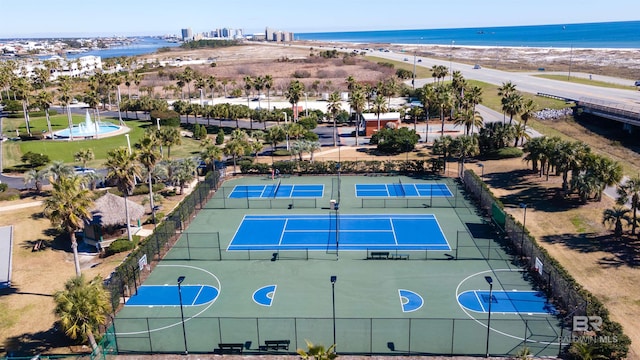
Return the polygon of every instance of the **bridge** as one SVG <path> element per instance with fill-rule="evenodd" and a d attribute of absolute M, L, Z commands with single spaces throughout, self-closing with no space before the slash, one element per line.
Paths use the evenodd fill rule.
<path fill-rule="evenodd" d="M 586 98 L 574 99 L 552 94 L 544 93 L 537 93 L 538 96 L 556 99 L 570 103 L 575 103 L 577 108 L 583 111 L 582 112 L 624 123 L 623 128 L 629 132 L 632 130 L 631 126 L 640 127 L 640 106 L 635 106 L 628 104 L 615 102 L 592 98 Z"/>
<path fill-rule="evenodd" d="M 576 106 L 584 112 L 620 122 L 624 123 L 623 128 L 626 130 L 631 131 L 631 126 L 640 127 L 640 107 L 628 104 L 612 102 L 600 99 L 586 98 L 582 98 L 576 102 Z"/>

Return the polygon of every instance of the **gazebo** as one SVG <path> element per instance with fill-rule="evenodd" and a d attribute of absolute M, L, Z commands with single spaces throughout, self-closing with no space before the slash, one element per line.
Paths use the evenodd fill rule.
<path fill-rule="evenodd" d="M 112 242 L 126 234 L 126 227 L 127 223 L 124 198 L 107 192 L 106 194 L 95 201 L 94 206 L 91 212 L 93 216 L 92 220 L 85 226 L 83 237 L 86 244 L 94 246 L 100 250 L 109 246 Z M 129 220 L 137 222 L 136 232 L 139 227 L 139 220 L 145 215 L 145 207 L 129 200 L 126 200 L 128 205 L 129 213 Z"/>

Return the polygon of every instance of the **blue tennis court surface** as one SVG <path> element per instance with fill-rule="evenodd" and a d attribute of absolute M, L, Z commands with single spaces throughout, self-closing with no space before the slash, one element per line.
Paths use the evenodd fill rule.
<path fill-rule="evenodd" d="M 137 293 L 130 297 L 125 306 L 180 306 L 178 286 L 174 285 L 143 285 L 138 288 Z M 185 285 L 181 286 L 182 302 L 183 306 L 194 306 L 207 304 L 215 300 L 219 293 L 218 288 L 207 285 Z"/>
<path fill-rule="evenodd" d="M 443 183 L 392 183 L 388 184 L 356 184 L 356 196 L 359 197 L 452 197 L 453 195 L 447 185 Z"/>
<path fill-rule="evenodd" d="M 534 291 L 493 291 L 491 295 L 491 312 L 508 313 L 547 314 L 556 314 L 557 312 L 554 306 L 548 302 L 543 293 Z M 471 291 L 466 291 L 458 295 L 458 302 L 466 309 L 476 312 L 488 312 L 489 304 L 489 291 L 481 290 L 475 290 Z"/>
<path fill-rule="evenodd" d="M 318 198 L 323 196 L 324 190 L 324 185 L 320 184 L 295 185 L 281 184 L 270 184 L 266 185 L 236 185 L 228 198 Z"/>
<path fill-rule="evenodd" d="M 313 250 L 317 251 L 340 250 L 451 250 L 449 245 L 434 215 L 430 214 L 405 214 L 383 215 L 369 214 L 365 215 L 347 214 L 340 214 L 337 219 L 334 212 L 327 215 L 246 215 L 236 232 L 227 250 Z"/>

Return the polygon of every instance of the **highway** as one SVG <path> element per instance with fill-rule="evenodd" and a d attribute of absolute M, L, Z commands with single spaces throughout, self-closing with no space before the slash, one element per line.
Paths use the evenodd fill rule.
<path fill-rule="evenodd" d="M 464 78 L 481 81 L 499 86 L 505 82 L 510 81 L 516 85 L 518 90 L 534 94 L 541 93 L 551 94 L 570 99 L 592 98 L 624 104 L 636 107 L 640 106 L 640 92 L 638 91 L 601 87 L 547 79 L 534 76 L 529 72 L 510 72 L 486 68 L 474 69 L 472 65 L 428 58 L 417 56 L 416 61 L 416 67 L 430 68 L 434 65 L 442 65 L 454 71 L 460 71 Z M 369 51 L 366 55 L 389 59 L 402 62 L 405 57 L 409 59 L 408 63 L 413 66 L 413 56 L 403 53 L 383 52 L 377 51 L 373 52 Z M 607 81 L 633 86 L 633 80 L 615 79 L 603 77 Z M 427 83 L 433 82 L 432 78 L 427 79 L 416 79 L 416 87 L 420 87 Z"/>

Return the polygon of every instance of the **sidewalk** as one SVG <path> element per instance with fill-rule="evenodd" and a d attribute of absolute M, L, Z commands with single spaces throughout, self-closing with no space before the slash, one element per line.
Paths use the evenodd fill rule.
<path fill-rule="evenodd" d="M 9 211 L 22 209 L 32 207 L 41 206 L 43 203 L 43 201 L 35 201 L 31 202 L 23 203 L 19 204 L 9 205 L 4 206 L 0 205 L 0 212 L 4 212 Z"/>

